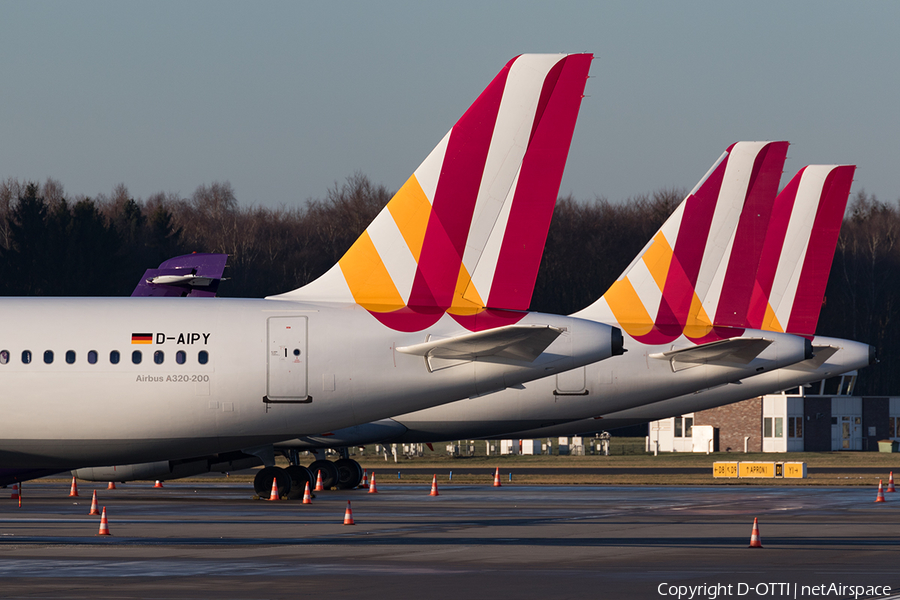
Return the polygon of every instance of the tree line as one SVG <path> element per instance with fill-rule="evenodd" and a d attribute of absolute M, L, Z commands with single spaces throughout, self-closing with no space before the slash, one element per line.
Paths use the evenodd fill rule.
<path fill-rule="evenodd" d="M 301 207 L 270 208 L 240 205 L 229 182 L 200 185 L 190 197 L 160 193 L 143 200 L 133 198 L 123 184 L 107 195 L 69 198 L 58 181 L 23 182 L 10 178 L 0 183 L 0 295 L 49 296 L 122 296 L 130 294 L 145 270 L 181 253 L 217 252 L 231 255 L 221 296 L 258 297 L 289 291 L 313 280 L 333 266 L 393 195 L 390 190 L 357 173 Z M 895 306 L 900 297 L 900 203 L 887 204 L 861 191 L 850 202 L 840 234 L 817 333 L 870 343 L 877 346 L 881 364 L 862 370 L 856 392 L 867 395 L 900 395 L 900 341 Z M 532 309 L 565 315 L 583 308 L 601 296 L 679 204 L 685 190 L 667 189 L 613 203 L 601 196 L 585 202 L 568 196 L 557 201 L 532 301 Z"/>

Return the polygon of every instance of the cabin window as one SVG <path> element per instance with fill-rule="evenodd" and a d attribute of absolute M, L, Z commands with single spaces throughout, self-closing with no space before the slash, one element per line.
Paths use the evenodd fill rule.
<path fill-rule="evenodd" d="M 75 351 L 71 350 L 70 350 L 66 352 L 65 359 L 67 364 L 74 364 L 76 359 L 76 355 Z"/>
<path fill-rule="evenodd" d="M 118 364 L 120 360 L 120 355 L 119 351 L 114 350 L 110 352 L 109 360 L 110 359 L 110 364 Z"/>
<path fill-rule="evenodd" d="M 8 350 L 3 350 L 1 351 L 0 352 L 0 364 L 6 364 L 9 362 L 10 354 Z"/>
<path fill-rule="evenodd" d="M 185 351 L 180 351 L 176 352 L 176 360 L 177 364 L 184 364 L 186 361 L 186 355 Z"/>
<path fill-rule="evenodd" d="M 163 364 L 164 360 L 164 352 L 160 350 L 158 350 L 154 352 L 154 360 L 155 364 Z"/>
<path fill-rule="evenodd" d="M 141 351 L 137 350 L 136 350 L 132 352 L 132 360 L 133 364 L 140 364 L 142 360 L 142 355 Z"/>
<path fill-rule="evenodd" d="M 24 350 L 21 355 L 22 362 L 25 364 L 29 364 L 32 360 L 32 352 L 29 350 Z"/>
<path fill-rule="evenodd" d="M 92 350 L 90 351 L 89 351 L 87 355 L 87 359 L 90 364 L 96 364 L 98 360 L 98 355 L 97 351 Z"/>
<path fill-rule="evenodd" d="M 54 358 L 54 354 L 52 350 L 46 350 L 43 355 L 43 359 L 45 364 L 52 364 Z"/>
<path fill-rule="evenodd" d="M 198 360 L 200 364 L 207 364 L 208 360 L 208 352 L 204 350 L 203 350 L 199 352 L 198 356 Z"/>

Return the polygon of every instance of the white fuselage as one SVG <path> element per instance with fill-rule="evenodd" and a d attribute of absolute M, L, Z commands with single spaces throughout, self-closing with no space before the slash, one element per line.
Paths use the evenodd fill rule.
<path fill-rule="evenodd" d="M 740 338 L 765 338 L 774 341 L 758 357 L 746 364 L 702 364 L 674 369 L 669 361 L 653 356 L 673 348 L 691 347 L 693 343 L 683 338 L 667 345 L 649 346 L 625 336 L 625 354 L 513 388 L 506 389 L 478 398 L 470 398 L 392 417 L 391 422 L 402 426 L 400 437 L 405 441 L 422 442 L 502 436 L 522 430 L 552 426 L 633 408 L 674 397 L 756 377 L 805 360 L 810 350 L 809 342 L 805 338 L 767 331 L 744 330 Z M 279 444 L 299 448 L 361 444 L 387 440 L 376 436 L 388 427 L 383 421 L 379 427 L 357 427 Z"/>
<path fill-rule="evenodd" d="M 516 432 L 515 437 L 525 438 L 561 435 L 576 435 L 638 424 L 701 411 L 815 382 L 865 367 L 874 362 L 873 347 L 863 343 L 817 335 L 812 342 L 815 348 L 828 347 L 837 349 L 835 353 L 823 362 L 813 359 L 727 385 L 712 388 L 622 410 L 599 414 L 594 417 L 550 427 Z"/>
<path fill-rule="evenodd" d="M 172 459 L 249 448 L 305 434 L 341 428 L 485 393 L 606 358 L 610 353 L 610 327 L 578 319 L 529 313 L 519 323 L 547 324 L 567 329 L 533 362 L 478 359 L 431 371 L 422 357 L 398 353 L 396 347 L 424 342 L 429 337 L 449 337 L 468 332 L 446 315 L 426 331 L 407 333 L 389 330 L 356 304 L 312 304 L 270 299 L 114 298 L 14 298 L 0 300 L 0 400 L 3 418 L 0 422 L 0 466 L 7 468 L 64 468 Z M 293 323 L 298 337 L 279 346 L 273 335 L 273 324 Z M 119 362 L 111 361 L 112 352 L 119 352 Z M 23 360 L 23 353 L 31 353 L 30 363 Z M 53 361 L 44 361 L 49 350 Z M 268 397 L 280 403 L 263 402 Z"/>

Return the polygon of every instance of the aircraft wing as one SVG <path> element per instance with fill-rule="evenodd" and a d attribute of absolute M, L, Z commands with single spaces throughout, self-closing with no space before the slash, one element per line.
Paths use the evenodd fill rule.
<path fill-rule="evenodd" d="M 650 354 L 651 358 L 667 360 L 671 361 L 674 369 L 675 363 L 704 364 L 734 363 L 747 364 L 752 361 L 773 342 L 763 338 L 735 338 L 712 342 L 687 348 L 679 349 L 661 353 Z"/>
<path fill-rule="evenodd" d="M 438 358 L 462 360 L 473 360 L 486 357 L 499 357 L 532 362 L 566 329 L 544 325 L 526 325 L 512 325 L 448 338 L 432 339 L 423 343 L 395 348 L 398 352 L 430 358 Z"/>

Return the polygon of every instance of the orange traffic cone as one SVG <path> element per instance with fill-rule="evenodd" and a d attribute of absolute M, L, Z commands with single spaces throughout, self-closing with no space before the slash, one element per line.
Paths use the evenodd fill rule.
<path fill-rule="evenodd" d="M 361 488 L 367 488 L 369 487 L 367 471 L 365 468 L 364 471 L 362 482 L 360 485 Z"/>
<path fill-rule="evenodd" d="M 162 481 L 160 480 L 156 480 L 155 485 L 152 487 L 157 488 L 162 488 L 164 487 Z"/>
<path fill-rule="evenodd" d="M 885 491 L 890 493 L 891 492 L 895 492 L 896 490 L 895 489 L 893 476 L 893 472 L 891 471 L 889 475 L 889 481 L 887 489 Z"/>
<path fill-rule="evenodd" d="M 69 497 L 77 497 L 79 496 L 77 488 L 77 484 L 76 479 L 77 478 L 73 477 L 69 495 Z"/>
<path fill-rule="evenodd" d="M 378 493 L 377 489 L 375 473 L 373 471 L 373 473 L 369 487 L 368 492 L 370 494 L 374 494 Z"/>
<path fill-rule="evenodd" d="M 98 506 L 96 490 L 93 490 L 92 501 L 90 510 L 89 515 L 100 515 L 100 510 L 99 512 Z"/>
<path fill-rule="evenodd" d="M 349 501 L 348 501 L 343 523 L 343 525 L 355 525 L 352 514 L 351 506 Z"/>
<path fill-rule="evenodd" d="M 881 502 L 885 502 L 882 480 L 879 480 L 879 484 L 876 498 L 875 503 Z"/>
<path fill-rule="evenodd" d="M 494 477 L 493 487 L 501 487 L 501 485 L 499 475 L 499 467 L 497 467 Z"/>
<path fill-rule="evenodd" d="M 437 496 L 439 495 L 437 487 L 436 478 L 436 473 L 433 477 L 433 480 L 431 490 L 429 495 L 432 496 Z"/>
<path fill-rule="evenodd" d="M 270 494 L 269 501 L 276 501 L 280 500 L 280 496 L 278 490 L 277 483 L 277 479 L 273 478 L 272 487 Z"/>
<path fill-rule="evenodd" d="M 318 470 L 317 475 L 317 479 L 314 490 L 317 491 L 324 491 L 323 481 L 322 480 L 321 470 Z"/>
<path fill-rule="evenodd" d="M 307 480 L 305 487 L 304 496 L 303 494 L 302 503 L 305 504 L 310 504 L 312 503 L 311 499 L 311 495 L 310 490 L 309 483 Z"/>
<path fill-rule="evenodd" d="M 108 482 L 107 490 L 112 490 L 116 489 L 115 483 L 113 481 L 109 481 L 111 482 Z"/>
<path fill-rule="evenodd" d="M 16 483 L 13 484 L 12 492 L 10 498 L 11 499 L 19 499 L 18 484 Z"/>
<path fill-rule="evenodd" d="M 761 540 L 759 532 L 758 524 L 758 520 L 755 516 L 751 535 L 749 548 L 762 548 Z"/>
<path fill-rule="evenodd" d="M 103 536 L 110 536 L 111 534 L 109 530 L 106 512 L 106 508 L 104 505 L 102 512 L 100 525 L 98 535 Z"/>

